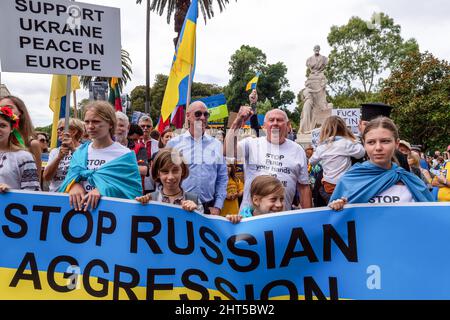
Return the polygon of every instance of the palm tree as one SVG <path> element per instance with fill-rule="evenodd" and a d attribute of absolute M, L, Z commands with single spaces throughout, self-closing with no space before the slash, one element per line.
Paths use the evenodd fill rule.
<path fill-rule="evenodd" d="M 122 73 L 122 77 L 118 79 L 118 85 L 121 92 L 122 92 L 123 88 L 130 79 L 131 81 L 132 67 L 131 68 L 132 62 L 129 53 L 125 50 L 121 48 L 121 55 Z M 80 76 L 80 84 L 83 88 L 88 89 L 93 77 L 91 76 Z M 96 77 L 94 81 L 107 81 L 109 86 L 111 78 L 105 77 Z"/>
<path fill-rule="evenodd" d="M 174 40 L 174 45 L 176 47 L 187 12 L 191 3 L 191 0 L 147 0 L 147 16 L 146 39 L 146 50 L 147 54 L 146 67 L 146 103 L 145 112 L 149 113 L 149 104 L 150 98 L 149 94 L 150 90 L 150 79 L 149 52 L 150 48 L 149 44 L 150 38 L 150 11 L 154 11 L 161 15 L 163 14 L 165 9 L 167 8 L 167 22 L 169 25 L 173 14 L 175 21 L 174 29 L 178 36 Z M 220 12 L 224 11 L 225 5 L 229 3 L 229 0 L 199 0 L 200 8 L 206 23 L 207 19 L 211 19 L 214 15 L 213 6 L 214 2 L 218 4 Z M 143 0 L 136 0 L 136 4 L 141 4 Z"/>

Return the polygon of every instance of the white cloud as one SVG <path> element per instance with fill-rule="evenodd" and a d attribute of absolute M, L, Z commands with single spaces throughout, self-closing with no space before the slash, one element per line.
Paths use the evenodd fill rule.
<path fill-rule="evenodd" d="M 405 39 L 413 37 L 417 39 L 422 51 L 428 50 L 441 59 L 450 59 L 450 50 L 444 36 L 450 33 L 450 23 L 447 17 L 450 10 L 450 2 L 441 0 L 421 1 L 354 0 L 336 1 L 329 0 L 315 1 L 281 0 L 240 0 L 236 2 L 232 0 L 222 14 L 216 6 L 214 18 L 205 24 L 201 16 L 198 22 L 198 34 L 197 65 L 195 81 L 206 82 L 213 81 L 220 85 L 227 85 L 229 78 L 229 58 L 243 43 L 258 47 L 267 55 L 268 63 L 284 62 L 288 68 L 288 77 L 290 84 L 290 89 L 296 93 L 303 88 L 306 70 L 305 61 L 312 53 L 312 48 L 316 43 L 322 46 L 321 54 L 328 55 L 329 51 L 327 36 L 332 25 L 343 25 L 354 15 L 368 20 L 374 11 L 383 11 L 393 18 L 402 28 L 402 35 Z M 129 51 L 133 64 L 133 80 L 124 88 L 129 93 L 135 86 L 145 84 L 145 5 L 136 5 L 134 0 L 98 0 L 86 2 L 121 8 L 122 40 L 122 47 Z M 22 97 L 30 110 L 35 125 L 39 126 L 51 123 L 52 116 L 48 106 L 51 76 L 43 75 L 2 73 L 2 82 L 6 84 L 12 93 Z M 151 42 L 150 46 L 151 62 L 150 68 L 152 81 L 157 73 L 168 73 L 174 49 L 173 40 L 175 36 L 173 24 L 167 25 L 165 14 L 161 17 L 152 12 L 151 19 Z M 79 90 L 77 99 L 88 98 L 88 93 L 84 90 Z"/>

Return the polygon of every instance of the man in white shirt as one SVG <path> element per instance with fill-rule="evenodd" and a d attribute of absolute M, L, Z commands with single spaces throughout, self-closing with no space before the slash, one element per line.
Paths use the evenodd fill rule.
<path fill-rule="evenodd" d="M 235 120 L 228 131 L 224 145 L 224 154 L 231 159 L 235 155 L 244 160 L 244 172 L 245 176 L 244 193 L 241 208 L 245 206 L 251 205 L 250 196 L 250 185 L 255 177 L 261 175 L 270 175 L 278 178 L 285 188 L 285 210 L 291 210 L 292 204 L 297 189 L 300 194 L 300 204 L 302 208 L 311 208 L 312 204 L 311 191 L 309 185 L 309 178 L 307 168 L 307 159 L 304 151 L 302 147 L 296 143 L 286 138 L 288 133 L 289 121 L 285 112 L 279 109 L 274 109 L 268 112 L 265 117 L 264 126 L 267 131 L 267 136 L 258 138 L 247 138 L 239 142 L 236 149 L 235 139 L 236 133 L 245 123 L 249 119 L 253 113 L 252 109 L 247 106 L 242 106 Z"/>

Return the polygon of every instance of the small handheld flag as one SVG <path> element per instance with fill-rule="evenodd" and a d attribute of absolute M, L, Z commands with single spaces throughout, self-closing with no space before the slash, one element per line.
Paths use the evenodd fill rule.
<path fill-rule="evenodd" d="M 259 79 L 260 73 L 258 72 L 254 78 L 250 80 L 251 81 L 247 84 L 246 91 L 252 90 L 257 88 L 257 84 Z"/>

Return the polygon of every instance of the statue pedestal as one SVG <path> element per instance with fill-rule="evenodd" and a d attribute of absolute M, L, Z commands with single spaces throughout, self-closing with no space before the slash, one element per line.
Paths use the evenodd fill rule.
<path fill-rule="evenodd" d="M 307 134 L 298 133 L 296 142 L 302 146 L 304 149 L 309 143 L 310 145 L 312 141 L 312 137 L 311 133 Z"/>

